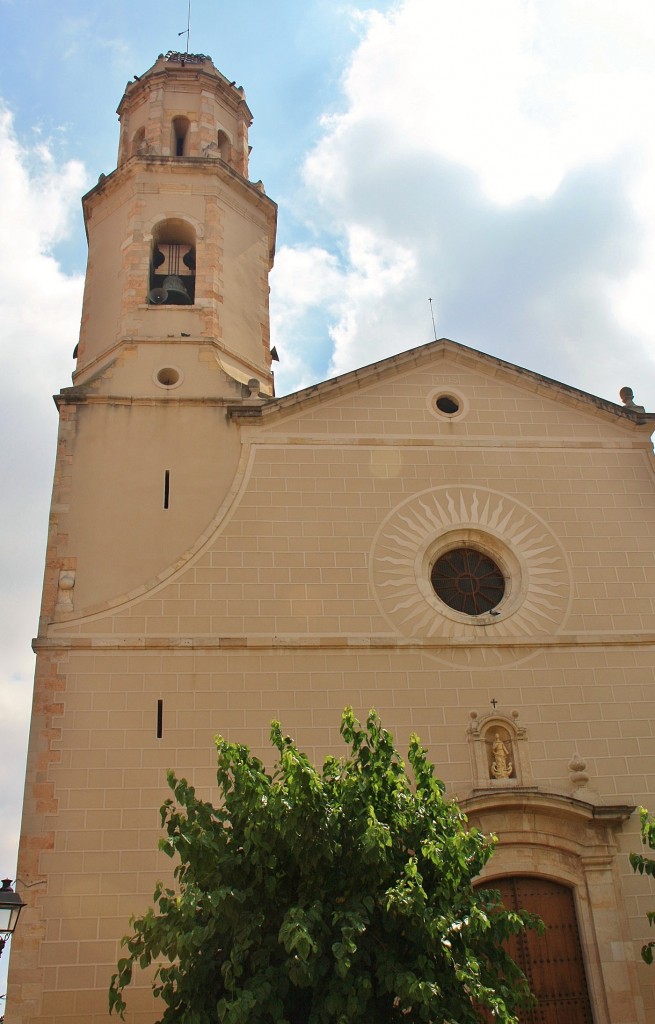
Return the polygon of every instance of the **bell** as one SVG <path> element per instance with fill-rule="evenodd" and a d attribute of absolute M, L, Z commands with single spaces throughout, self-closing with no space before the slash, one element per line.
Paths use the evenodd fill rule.
<path fill-rule="evenodd" d="M 184 285 L 181 277 L 177 275 L 169 275 L 164 278 L 162 289 L 167 292 L 166 304 L 191 304 L 191 298 Z"/>

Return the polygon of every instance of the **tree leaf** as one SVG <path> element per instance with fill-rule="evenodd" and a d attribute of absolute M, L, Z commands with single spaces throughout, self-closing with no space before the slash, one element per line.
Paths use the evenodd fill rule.
<path fill-rule="evenodd" d="M 341 718 L 341 734 L 349 749 L 345 757 L 328 757 L 320 771 L 274 721 L 270 739 L 278 757 L 270 773 L 245 747 L 216 737 L 219 798 L 215 806 L 199 799 L 191 785 L 171 772 L 167 776 L 172 795 L 160 809 L 164 834 L 159 848 L 175 861 L 176 889 L 156 885 L 152 907 L 134 920 L 108 994 L 110 1012 L 122 1015 L 134 968 L 154 968 L 153 991 L 163 1007 L 160 1024 L 269 1024 L 363 1024 L 372 1020 L 387 1024 L 439 1021 L 472 1024 L 485 1007 L 500 1024 L 515 1023 L 517 1010 L 530 999 L 526 980 L 506 952 L 502 942 L 523 929 L 541 925 L 531 914 L 507 912 L 496 892 L 473 887 L 476 877 L 493 852 L 495 839 L 470 828 L 457 805 L 445 799 L 444 788 L 417 737 L 411 737 L 407 767 L 374 710 L 363 728 L 348 707 Z"/>

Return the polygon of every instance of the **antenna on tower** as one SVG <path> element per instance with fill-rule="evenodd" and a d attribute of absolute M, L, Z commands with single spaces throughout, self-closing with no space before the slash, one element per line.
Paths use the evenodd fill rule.
<path fill-rule="evenodd" d="M 437 339 L 436 332 L 436 328 L 434 315 L 432 302 L 432 298 L 429 298 L 430 309 L 432 321 L 434 338 L 433 340 L 436 341 Z"/>
<path fill-rule="evenodd" d="M 191 0 L 188 0 L 188 8 L 187 29 L 180 32 L 178 32 L 178 37 L 186 34 L 187 38 L 186 51 L 187 55 L 189 53 L 190 33 L 191 2 Z"/>

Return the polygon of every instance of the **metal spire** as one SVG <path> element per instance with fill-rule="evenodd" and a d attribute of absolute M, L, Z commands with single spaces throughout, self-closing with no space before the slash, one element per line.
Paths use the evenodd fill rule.
<path fill-rule="evenodd" d="M 188 0 L 188 9 L 187 26 L 186 30 L 184 30 L 178 33 L 178 37 L 186 34 L 187 38 L 186 51 L 187 55 L 189 53 L 190 35 L 190 29 L 191 7 L 191 0 Z"/>

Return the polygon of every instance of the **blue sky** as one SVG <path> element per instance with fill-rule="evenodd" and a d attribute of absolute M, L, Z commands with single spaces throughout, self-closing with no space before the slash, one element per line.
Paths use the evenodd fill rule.
<path fill-rule="evenodd" d="M 649 0 L 464 0 L 401 0 L 397 1 L 243 0 L 239 5 L 192 0 L 191 51 L 208 53 L 226 76 L 244 86 L 253 113 L 251 174 L 280 205 L 277 261 L 271 280 L 274 340 L 280 353 L 278 392 L 285 392 L 432 339 L 429 298 L 433 298 L 438 333 L 618 402 L 619 387 L 631 384 L 638 402 L 655 409 L 655 133 L 655 12 Z M 0 648 L 0 768 L 2 772 L 0 869 L 11 876 L 15 859 L 32 670 L 29 642 L 36 629 L 56 431 L 52 394 L 69 383 L 78 328 L 85 250 L 79 196 L 114 166 L 119 132 L 115 112 L 127 81 L 146 70 L 161 52 L 185 47 L 187 1 L 0 0 L 5 49 L 0 67 L 0 232 L 3 253 L 1 414 L 3 418 Z"/>

